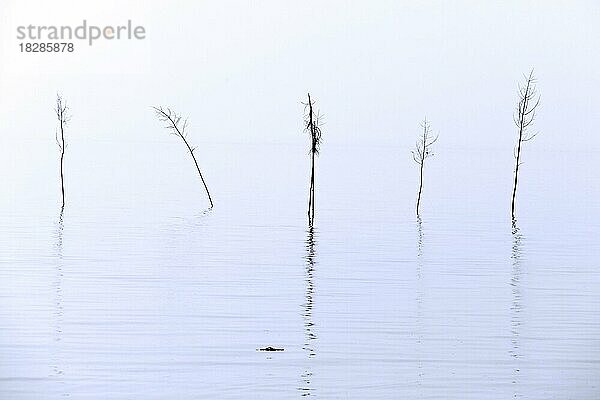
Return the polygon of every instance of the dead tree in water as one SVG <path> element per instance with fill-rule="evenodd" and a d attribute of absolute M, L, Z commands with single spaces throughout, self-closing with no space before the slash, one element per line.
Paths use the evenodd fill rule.
<path fill-rule="evenodd" d="M 187 126 L 187 119 L 183 120 L 180 115 L 168 108 L 164 109 L 161 107 L 153 107 L 159 120 L 165 123 L 165 128 L 169 130 L 171 134 L 175 135 L 182 139 L 195 163 L 196 168 L 206 191 L 210 204 L 210 208 L 213 208 L 213 202 L 207 186 L 199 167 L 198 163 L 194 154 L 195 149 L 197 148 L 190 146 L 187 140 L 187 134 L 186 130 Z"/>
<path fill-rule="evenodd" d="M 420 171 L 419 187 L 417 199 L 416 210 L 417 218 L 419 215 L 420 203 L 423 185 L 424 163 L 427 158 L 434 155 L 431 151 L 431 147 L 437 140 L 439 136 L 432 136 L 430 125 L 426 118 L 425 118 L 421 125 L 423 129 L 423 133 L 419 137 L 416 143 L 415 150 L 412 151 L 413 160 L 419 165 Z"/>
<path fill-rule="evenodd" d="M 514 175 L 514 182 L 511 205 L 511 212 L 512 220 L 515 221 L 515 201 L 518 182 L 518 176 L 519 168 L 521 164 L 521 154 L 522 144 L 533 139 L 537 135 L 529 133 L 528 129 L 532 124 L 535 118 L 538 105 L 539 107 L 540 98 L 537 92 L 536 81 L 532 70 L 529 75 L 525 77 L 525 83 L 519 86 L 519 102 L 514 117 L 514 121 L 518 129 L 518 141 L 514 151 L 514 156 L 516 160 Z"/>
<path fill-rule="evenodd" d="M 308 208 L 308 216 L 309 224 L 312 225 L 315 213 L 315 200 L 314 196 L 315 182 L 315 156 L 319 154 L 322 134 L 321 130 L 322 120 L 320 115 L 318 112 L 314 112 L 313 107 L 315 103 L 308 93 L 308 103 L 303 103 L 305 106 L 305 117 L 304 121 L 305 127 L 305 131 L 309 133 L 311 140 L 310 154 L 311 156 L 311 171 L 309 195 Z"/>
<path fill-rule="evenodd" d="M 60 151 L 60 170 L 62 203 L 61 210 L 63 210 L 65 206 L 65 196 L 64 173 L 64 159 L 66 144 L 64 133 L 64 130 L 70 118 L 68 114 L 68 108 L 63 98 L 57 93 L 55 113 L 58 120 L 58 128 L 55 132 L 55 139 Z"/>

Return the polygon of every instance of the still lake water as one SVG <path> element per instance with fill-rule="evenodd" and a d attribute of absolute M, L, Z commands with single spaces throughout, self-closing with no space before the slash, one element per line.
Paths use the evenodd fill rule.
<path fill-rule="evenodd" d="M 599 399 L 600 395 L 600 194 L 596 171 L 589 168 L 596 154 L 542 150 L 533 144 L 527 147 L 518 202 L 518 230 L 511 229 L 509 206 L 512 164 L 511 148 L 476 152 L 440 147 L 427 167 L 421 223 L 413 216 L 417 173 L 407 148 L 385 147 L 324 146 L 317 168 L 316 217 L 314 230 L 307 227 L 308 158 L 305 149 L 290 145 L 210 144 L 197 151 L 216 205 L 210 212 L 192 163 L 179 144 L 167 137 L 162 143 L 73 143 L 67 161 L 67 208 L 60 216 L 55 153 L 42 160 L 26 160 L 28 143 L 14 149 L 2 164 L 4 187 L 0 217 L 0 399 L 282 399 L 303 397 L 369 399 Z M 258 352 L 265 346 L 283 347 L 284 352 Z"/>

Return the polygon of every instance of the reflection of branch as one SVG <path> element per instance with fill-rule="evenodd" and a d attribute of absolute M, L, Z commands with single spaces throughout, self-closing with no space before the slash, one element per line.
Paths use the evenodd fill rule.
<path fill-rule="evenodd" d="M 313 329 L 314 325 L 312 317 L 314 289 L 314 282 L 313 282 L 315 262 L 315 235 L 314 228 L 310 225 L 308 232 L 306 243 L 306 254 L 305 258 L 306 262 L 306 276 L 305 280 L 306 284 L 306 288 L 304 310 L 306 341 L 304 349 L 309 352 L 309 357 L 315 357 L 315 351 L 311 344 L 317 337 Z"/>
<path fill-rule="evenodd" d="M 417 254 L 419 262 L 420 261 L 422 256 L 423 236 L 422 221 L 420 217 L 418 215 L 417 219 L 418 239 Z"/>
<path fill-rule="evenodd" d="M 56 269 L 56 280 L 54 284 L 56 295 L 56 299 L 55 303 L 56 309 L 54 313 L 56 317 L 56 321 L 55 334 L 56 332 L 55 342 L 58 344 L 62 339 L 63 305 L 62 289 L 63 271 L 63 231 L 64 227 L 63 218 L 63 210 L 61 209 L 57 226 L 56 241 L 57 256 Z M 55 361 L 56 365 L 53 366 L 55 374 L 60 376 L 64 372 L 60 366 L 61 362 L 59 355 L 58 356 L 59 349 L 55 348 Z"/>
<path fill-rule="evenodd" d="M 307 231 L 307 238 L 305 244 L 306 253 L 304 257 L 306 262 L 305 269 L 305 281 L 306 285 L 305 298 L 302 315 L 304 320 L 305 338 L 305 342 L 303 348 L 308 354 L 310 360 L 316 356 L 316 352 L 313 343 L 317 338 L 315 331 L 315 325 L 313 321 L 314 284 L 314 270 L 316 263 L 316 254 L 315 249 L 316 239 L 315 230 L 311 224 Z M 303 396 L 310 396 L 313 390 L 311 386 L 312 372 L 309 369 L 302 374 L 303 387 L 299 388 Z"/>
<path fill-rule="evenodd" d="M 423 232 L 422 221 L 420 217 L 417 217 L 418 240 L 417 245 L 416 277 L 417 278 L 416 299 L 417 313 L 416 318 L 417 352 L 418 372 L 417 383 L 420 388 L 422 382 L 423 374 L 423 370 L 421 356 L 421 352 L 423 343 L 423 333 L 424 329 L 423 322 L 423 300 L 424 296 L 423 283 Z"/>
<path fill-rule="evenodd" d="M 517 384 L 517 380 L 520 370 L 519 360 L 521 356 L 519 349 L 519 342 L 520 330 L 522 322 L 521 317 L 522 308 L 521 279 L 522 235 L 514 219 L 512 229 L 513 240 L 511 257 L 512 261 L 512 272 L 510 284 L 512 289 L 511 320 L 511 342 L 512 346 L 509 352 L 510 356 L 515 360 L 515 366 L 513 370 L 513 384 Z M 520 397 L 515 393 L 514 397 Z"/>

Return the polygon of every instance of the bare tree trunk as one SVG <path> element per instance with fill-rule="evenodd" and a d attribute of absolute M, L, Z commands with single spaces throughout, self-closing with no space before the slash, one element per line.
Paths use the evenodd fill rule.
<path fill-rule="evenodd" d="M 192 157 L 196 167 L 199 175 L 206 191 L 210 204 L 210 208 L 213 208 L 214 206 L 209 190 L 205 181 L 202 174 L 197 161 L 194 154 L 194 150 L 189 144 L 183 135 L 182 138 L 188 149 Z"/>
<path fill-rule="evenodd" d="M 61 190 L 61 213 L 64 209 L 65 205 L 65 194 L 64 171 L 64 160 L 66 144 L 64 130 L 70 118 L 68 114 L 68 108 L 64 100 L 59 93 L 57 94 L 56 101 L 56 107 L 54 111 L 59 122 L 60 138 L 58 130 L 55 130 L 55 139 L 60 151 L 60 168 Z"/>
<path fill-rule="evenodd" d="M 512 195 L 511 208 L 511 217 L 514 222 L 515 218 L 515 201 L 518 182 L 518 176 L 520 157 L 521 143 L 521 139 L 519 139 L 519 141 L 517 151 L 516 163 L 514 177 L 514 183 Z"/>
<path fill-rule="evenodd" d="M 314 191 L 315 193 L 315 154 L 313 151 L 312 155 L 311 164 L 311 203 L 310 201 L 311 209 L 311 217 L 310 215 L 311 222 L 314 221 L 315 213 L 315 196 Z"/>
<path fill-rule="evenodd" d="M 313 114 L 312 103 L 311 98 L 308 92 L 309 121 L 309 132 L 311 135 L 311 171 L 310 184 L 309 195 L 308 214 L 309 224 L 313 225 L 312 224 L 314 217 L 314 163 L 315 159 L 314 158 L 315 148 L 313 128 Z"/>
<path fill-rule="evenodd" d="M 311 141 L 310 143 L 311 167 L 308 209 L 307 213 L 310 227 L 312 226 L 315 215 L 315 159 L 319 152 L 321 140 L 320 117 L 318 111 L 315 115 L 313 111 L 313 102 L 309 92 L 308 94 L 308 101 L 305 105 L 305 131 L 309 133 Z"/>
<path fill-rule="evenodd" d="M 308 215 L 309 223 L 312 223 L 312 214 L 311 216 L 312 210 L 313 192 L 313 188 L 314 162 L 314 158 L 315 157 L 311 158 L 311 170 L 311 174 L 309 192 L 308 211 Z"/>
<path fill-rule="evenodd" d="M 528 98 L 527 96 L 529 92 L 530 80 L 528 80 L 526 86 L 525 92 L 525 96 L 523 100 L 523 105 L 520 107 L 518 120 L 519 124 L 519 133 L 517 149 L 516 154 L 516 161 L 514 179 L 514 183 L 512 196 L 511 207 L 511 216 L 514 221 L 515 218 L 515 201 L 518 182 L 518 173 L 520 161 L 521 149 L 522 142 L 523 138 L 524 124 L 524 120 L 522 116 L 523 112 L 527 109 Z"/>
<path fill-rule="evenodd" d="M 61 187 L 62 203 L 61 210 L 64 209 L 65 205 L 65 197 L 64 176 L 64 165 L 63 167 L 64 162 L 65 146 L 64 132 L 64 128 L 63 126 L 64 122 L 62 118 L 61 118 L 60 122 L 61 140 L 61 148 L 60 167 Z"/>
<path fill-rule="evenodd" d="M 424 159 L 421 163 L 420 168 L 420 183 L 419 188 L 417 201 L 416 210 L 417 217 L 419 217 L 420 214 L 419 213 L 420 202 L 423 184 L 423 177 L 424 163 Z"/>
<path fill-rule="evenodd" d="M 511 217 L 514 224 L 515 218 L 515 213 L 516 195 L 518 184 L 518 175 L 521 162 L 521 151 L 523 142 L 530 141 L 536 134 L 528 134 L 527 129 L 534 121 L 536 110 L 539 104 L 539 97 L 535 100 L 537 94 L 535 86 L 535 81 L 532 70 L 530 74 L 526 79 L 525 87 L 520 86 L 519 91 L 520 99 L 518 104 L 515 122 L 518 128 L 518 141 L 515 153 L 516 163 L 515 162 L 514 181 L 511 202 Z"/>

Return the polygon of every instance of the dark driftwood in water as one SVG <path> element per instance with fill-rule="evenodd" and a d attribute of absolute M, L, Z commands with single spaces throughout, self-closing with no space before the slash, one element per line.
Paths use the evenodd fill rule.
<path fill-rule="evenodd" d="M 322 132 L 321 131 L 322 120 L 320 115 L 318 112 L 314 112 L 313 107 L 315 103 L 311 98 L 308 92 L 308 101 L 305 105 L 305 118 L 304 122 L 305 126 L 305 131 L 309 133 L 311 140 L 310 154 L 311 158 L 311 170 L 308 209 L 308 218 L 310 226 L 313 223 L 315 214 L 315 199 L 314 195 L 315 183 L 315 156 L 319 154 L 320 149 Z"/>
<path fill-rule="evenodd" d="M 64 160 L 66 144 L 64 130 L 70 118 L 68 114 L 68 108 L 65 102 L 61 96 L 57 94 L 55 111 L 59 124 L 58 128 L 55 132 L 55 139 L 60 151 L 60 167 L 61 189 L 61 197 L 62 201 L 61 210 L 63 210 L 65 206 L 65 196 L 64 173 Z"/>
<path fill-rule="evenodd" d="M 200 169 L 196 158 L 194 152 L 196 148 L 191 146 L 187 140 L 187 134 L 186 130 L 187 126 L 187 119 L 183 120 L 183 123 L 181 116 L 169 108 L 164 109 L 161 107 L 153 107 L 159 120 L 166 123 L 165 128 L 169 129 L 171 134 L 175 135 L 182 139 L 188 150 L 195 164 L 198 173 L 206 191 L 210 204 L 210 208 L 213 208 L 213 202 L 209 191 Z"/>
<path fill-rule="evenodd" d="M 276 348 L 269 346 L 270 347 L 260 348 L 259 351 L 266 351 L 270 352 L 277 351 L 284 351 L 284 349 L 282 348 Z"/>
<path fill-rule="evenodd" d="M 427 158 L 434 155 L 431 150 L 431 146 L 438 140 L 438 136 L 432 136 L 430 125 L 426 118 L 425 118 L 421 125 L 423 129 L 423 133 L 419 137 L 416 143 L 415 150 L 412 151 L 413 160 L 419 165 L 419 186 L 416 207 L 416 213 L 418 217 L 420 214 L 420 204 L 423 185 L 424 165 Z"/>
<path fill-rule="evenodd" d="M 514 175 L 514 180 L 511 204 L 511 215 L 513 222 L 515 219 L 515 201 L 518 182 L 518 176 L 519 168 L 521 164 L 521 154 L 522 144 L 533 139 L 538 133 L 532 134 L 527 130 L 534 121 L 540 101 L 540 97 L 537 92 L 536 81 L 532 70 L 529 75 L 525 77 L 525 83 L 519 86 L 519 100 L 514 117 L 514 121 L 518 129 L 518 140 L 514 150 L 514 156 L 516 160 Z"/>

